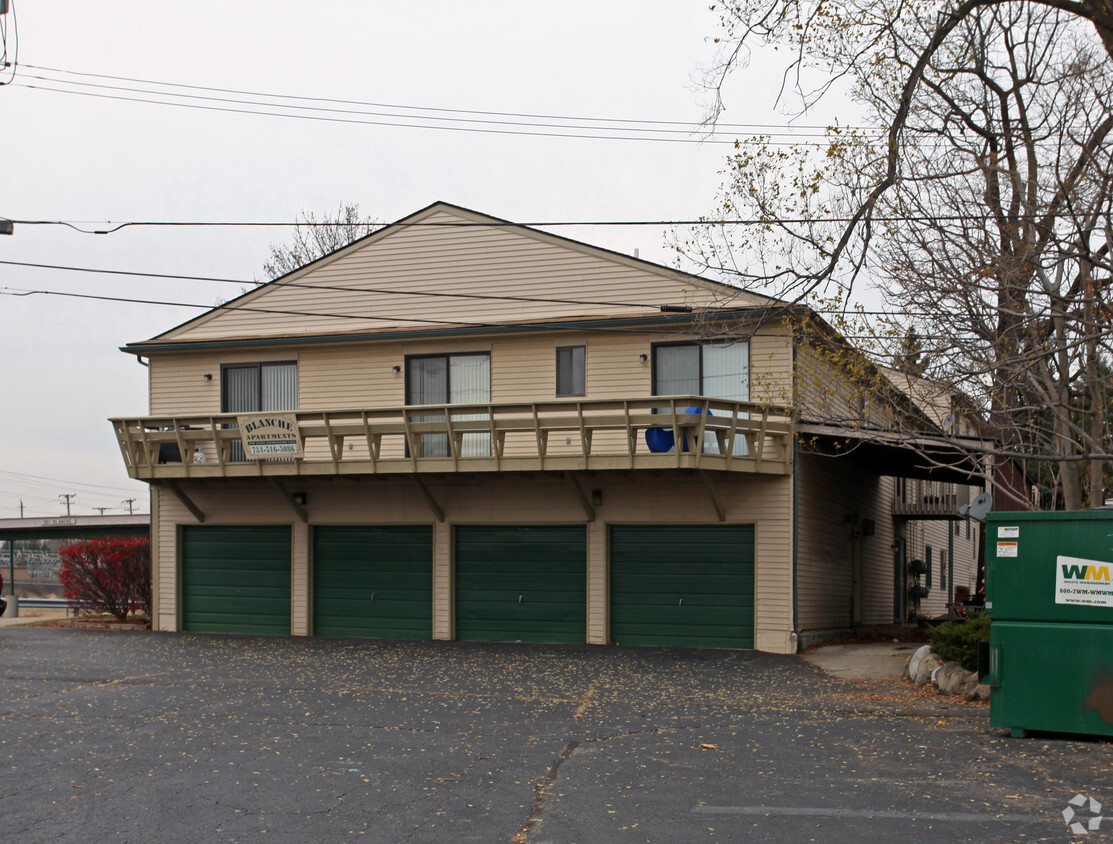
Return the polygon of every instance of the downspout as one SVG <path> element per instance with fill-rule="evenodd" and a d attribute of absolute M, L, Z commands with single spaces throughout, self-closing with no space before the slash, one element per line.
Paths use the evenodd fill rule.
<path fill-rule="evenodd" d="M 792 443 L 793 453 L 792 492 L 792 614 L 793 637 L 798 651 L 799 647 L 801 630 L 799 623 L 798 592 L 798 554 L 799 522 L 799 496 L 798 492 L 799 480 L 799 454 L 798 439 L 794 434 Z M 792 345 L 792 371 L 794 400 L 795 404 L 797 364 L 797 346 L 794 339 Z"/>
<path fill-rule="evenodd" d="M 947 583 L 950 591 L 947 597 L 947 604 L 951 604 L 954 600 L 955 591 L 954 576 L 954 555 L 955 551 L 954 534 L 954 528 L 957 522 L 947 522 L 948 534 L 948 560 Z"/>

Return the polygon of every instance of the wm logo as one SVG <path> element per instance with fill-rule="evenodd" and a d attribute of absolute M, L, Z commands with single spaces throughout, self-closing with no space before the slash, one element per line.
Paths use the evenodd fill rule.
<path fill-rule="evenodd" d="M 1105 565 L 1098 566 L 1094 565 L 1061 564 L 1062 575 L 1064 579 L 1073 580 L 1084 580 L 1111 582 L 1109 566 Z"/>

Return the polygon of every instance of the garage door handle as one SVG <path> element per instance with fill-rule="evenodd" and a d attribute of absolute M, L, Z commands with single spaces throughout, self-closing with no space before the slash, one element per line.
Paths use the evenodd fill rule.
<path fill-rule="evenodd" d="M 371 601 L 374 601 L 375 599 L 375 593 L 371 593 Z"/>
<path fill-rule="evenodd" d="M 521 603 L 522 601 L 523 596 L 521 595 L 519 595 L 518 602 Z"/>
<path fill-rule="evenodd" d="M 680 598 L 678 603 L 679 604 L 677 605 L 682 607 L 684 598 Z"/>

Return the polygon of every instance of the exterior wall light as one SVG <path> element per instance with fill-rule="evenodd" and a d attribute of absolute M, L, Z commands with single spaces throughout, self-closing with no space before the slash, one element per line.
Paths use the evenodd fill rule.
<path fill-rule="evenodd" d="M 213 377 L 211 373 L 205 373 L 202 378 L 206 381 L 211 381 Z"/>
<path fill-rule="evenodd" d="M 641 363 L 646 363 L 648 359 L 648 355 L 646 353 L 642 353 L 639 357 Z"/>
<path fill-rule="evenodd" d="M 395 374 L 397 374 L 401 372 L 401 366 L 399 365 L 395 365 L 391 368 Z"/>

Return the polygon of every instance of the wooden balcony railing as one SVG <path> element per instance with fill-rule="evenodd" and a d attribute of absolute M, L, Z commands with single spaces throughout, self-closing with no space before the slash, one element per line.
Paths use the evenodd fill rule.
<path fill-rule="evenodd" d="M 244 459 L 236 414 L 181 414 L 111 419 L 130 477 L 145 480 L 219 477 L 653 469 L 687 468 L 785 475 L 791 471 L 794 424 L 790 409 L 692 396 L 666 396 L 616 400 L 560 400 L 542 403 L 425 405 L 372 409 L 292 410 L 303 445 L 302 458 Z M 650 436 L 656 451 L 647 446 L 646 431 L 654 429 Z"/>
<path fill-rule="evenodd" d="M 957 490 L 962 489 L 951 483 L 913 479 L 898 479 L 892 509 L 893 514 L 897 515 L 922 519 L 959 519 L 958 508 L 965 500 L 959 501 Z"/>

